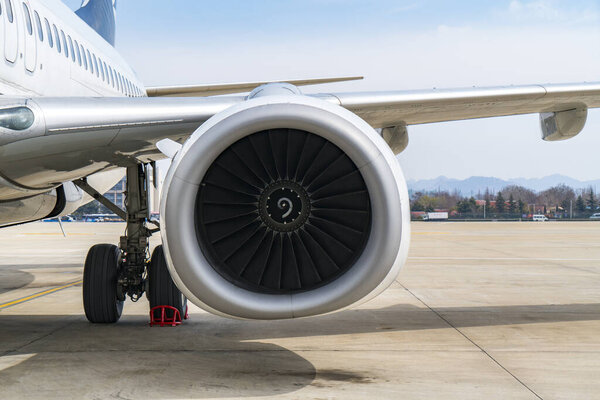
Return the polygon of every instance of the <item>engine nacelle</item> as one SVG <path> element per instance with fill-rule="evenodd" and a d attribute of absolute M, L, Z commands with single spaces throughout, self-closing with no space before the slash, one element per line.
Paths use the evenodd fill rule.
<path fill-rule="evenodd" d="M 293 95 L 270 95 L 251 99 L 216 115 L 201 126 L 184 145 L 175 158 L 165 181 L 161 206 L 163 244 L 171 274 L 178 287 L 193 303 L 213 313 L 229 317 L 255 319 L 282 319 L 324 314 L 348 307 L 375 296 L 392 283 L 406 259 L 410 236 L 409 202 L 405 181 L 395 156 L 380 135 L 358 116 L 336 105 L 315 98 Z"/>

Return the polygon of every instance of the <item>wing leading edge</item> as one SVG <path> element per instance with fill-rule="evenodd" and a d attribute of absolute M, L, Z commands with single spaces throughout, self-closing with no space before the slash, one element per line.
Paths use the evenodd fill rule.
<path fill-rule="evenodd" d="M 359 115 L 374 127 L 379 128 L 401 124 L 409 125 L 501 116 L 535 113 L 557 112 L 581 107 L 594 108 L 600 107 L 600 82 L 595 83 L 515 86 L 502 87 L 409 91 L 349 93 L 337 93 L 328 95 L 343 107 Z"/>
<path fill-rule="evenodd" d="M 354 76 L 350 77 L 322 78 L 311 79 L 289 80 L 233 83 L 197 85 L 152 87 L 147 88 L 146 92 L 149 97 L 202 97 L 249 92 L 260 86 L 270 83 L 286 83 L 298 86 L 303 86 L 359 80 L 364 78 L 360 76 Z"/>

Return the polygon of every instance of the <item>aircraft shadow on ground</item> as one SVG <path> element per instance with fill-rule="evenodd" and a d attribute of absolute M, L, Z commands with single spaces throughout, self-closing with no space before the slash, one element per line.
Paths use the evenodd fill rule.
<path fill-rule="evenodd" d="M 17 269 L 4 269 L 0 268 L 0 294 L 2 294 L 14 290 L 19 289 L 30 284 L 34 281 L 34 275 L 31 273 Z"/>
<path fill-rule="evenodd" d="M 80 316 L 16 316 L 0 315 L 0 393 L 11 393 L 17 398 L 41 399 L 66 398 L 82 398 L 165 399 L 263 396 L 289 393 L 310 385 L 316 377 L 315 367 L 308 361 L 294 352 L 274 344 L 253 342 L 245 343 L 225 337 L 196 336 L 203 328 L 190 330 L 193 326 L 173 328 L 148 328 L 146 319 L 139 315 L 114 325 L 91 325 Z"/>
<path fill-rule="evenodd" d="M 401 304 L 384 308 L 351 310 L 328 316 L 288 321 L 246 321 L 230 320 L 206 314 L 194 314 L 191 321 L 179 328 L 147 328 L 147 318 L 140 315 L 126 316 L 116 325 L 91 325 L 81 316 L 52 315 L 32 316 L 0 315 L 0 362 L 0 388 L 15 393 L 25 389 L 28 398 L 49 398 L 58 394 L 63 397 L 170 398 L 245 397 L 291 393 L 311 384 L 316 378 L 360 383 L 361 378 L 348 371 L 317 371 L 312 363 L 295 352 L 275 344 L 262 342 L 270 339 L 355 334 L 385 331 L 404 331 L 451 328 L 447 322 L 428 309 Z M 577 321 L 600 320 L 600 304 L 564 304 L 560 305 L 527 305 L 484 307 L 439 308 L 434 310 L 458 328 Z M 47 381 L 51 378 L 54 387 L 62 388 L 60 392 L 49 392 Z M 11 357 L 17 361 L 10 365 Z"/>
<path fill-rule="evenodd" d="M 381 331 L 403 331 L 477 327 L 577 321 L 600 320 L 600 304 L 586 304 L 513 305 L 507 306 L 459 307 L 442 307 L 434 309 L 435 313 L 427 308 L 422 308 L 411 305 L 401 304 L 383 308 L 350 310 L 326 316 L 284 321 L 245 321 L 243 331 L 237 328 L 240 322 L 209 316 L 211 322 L 223 325 L 230 325 L 230 330 L 239 340 L 253 340 L 295 337 L 369 333 Z"/>
<path fill-rule="evenodd" d="M 65 283 L 65 281 L 61 279 L 54 282 L 45 279 L 43 282 L 35 283 L 35 276 L 32 270 L 48 268 L 64 270 L 77 268 L 81 269 L 81 264 L 65 264 L 58 267 L 46 264 L 28 264 L 26 265 L 0 265 L 0 294 L 5 293 L 22 288 L 26 286 L 29 288 L 45 288 L 55 286 L 59 286 Z M 73 271 L 73 280 L 82 275 L 79 271 Z M 70 273 L 70 271 L 65 272 Z"/>

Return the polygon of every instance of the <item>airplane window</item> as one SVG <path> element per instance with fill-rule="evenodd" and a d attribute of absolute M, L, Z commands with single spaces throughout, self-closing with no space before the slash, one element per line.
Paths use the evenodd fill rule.
<path fill-rule="evenodd" d="M 12 1 L 10 0 L 5 0 L 6 9 L 7 15 L 7 17 L 10 23 L 13 23 L 14 19 L 12 4 Z"/>
<path fill-rule="evenodd" d="M 38 35 L 40 42 L 43 42 L 44 40 L 43 30 L 40 17 L 37 11 L 34 11 L 36 26 L 38 33 Z"/>
<path fill-rule="evenodd" d="M 93 57 L 94 66 L 96 73 L 97 77 L 100 77 L 100 71 L 99 71 L 97 59 L 95 54 L 92 53 Z"/>
<path fill-rule="evenodd" d="M 104 71 L 102 61 L 100 57 L 98 57 L 98 61 L 99 69 L 101 74 L 101 78 L 104 82 Z"/>
<path fill-rule="evenodd" d="M 107 64 L 107 69 L 108 67 L 107 74 L 108 78 L 107 80 L 110 86 L 112 84 L 114 87 L 114 81 L 112 79 L 112 69 L 110 65 L 111 64 Z"/>
<path fill-rule="evenodd" d="M 114 72 L 111 66 L 109 64 L 110 77 L 111 83 L 114 89 L 115 86 L 114 73 Z"/>
<path fill-rule="evenodd" d="M 48 42 L 50 47 L 53 48 L 54 45 L 53 40 L 52 34 L 49 22 L 46 18 L 44 20 L 46 28 L 47 38 L 48 36 Z"/>
<path fill-rule="evenodd" d="M 104 69 L 106 77 L 106 81 L 110 86 L 110 76 L 108 68 L 106 62 L 103 62 Z"/>
<path fill-rule="evenodd" d="M 87 54 L 87 58 L 90 68 L 90 70 L 92 74 L 94 73 L 94 69 L 92 61 L 92 58 L 90 53 L 89 50 L 86 50 Z"/>
<path fill-rule="evenodd" d="M 71 38 L 69 34 L 68 36 L 68 41 L 71 54 L 72 61 L 74 62 L 76 61 L 76 57 L 75 52 L 73 47 L 73 43 Z"/>
<path fill-rule="evenodd" d="M 82 60 L 83 61 L 85 70 L 88 70 L 88 65 L 86 56 L 84 47 L 82 46 L 84 45 L 80 45 L 81 50 L 81 54 Z"/>
<path fill-rule="evenodd" d="M 103 63 L 101 59 L 99 58 L 98 57 L 98 61 L 100 69 L 102 81 L 106 80 L 105 79 L 105 76 L 103 67 Z"/>
<path fill-rule="evenodd" d="M 33 33 L 33 28 L 30 11 L 29 12 L 29 7 L 24 3 L 22 3 L 23 5 L 24 12 L 26 25 L 27 29 L 27 33 L 31 36 Z"/>
<path fill-rule="evenodd" d="M 82 63 L 80 50 L 79 45 L 77 41 L 78 40 L 74 40 L 74 45 L 76 52 L 77 59 L 79 66 L 82 66 Z"/>
<path fill-rule="evenodd" d="M 64 52 L 66 57 L 68 58 L 69 56 L 69 51 L 68 49 L 66 40 L 65 35 L 63 30 L 60 31 L 61 34 L 63 47 L 64 47 L 65 52 Z"/>
<path fill-rule="evenodd" d="M 60 40 L 58 32 L 56 25 L 53 24 L 54 38 L 55 38 L 56 46 L 58 52 L 61 53 L 62 51 Z"/>

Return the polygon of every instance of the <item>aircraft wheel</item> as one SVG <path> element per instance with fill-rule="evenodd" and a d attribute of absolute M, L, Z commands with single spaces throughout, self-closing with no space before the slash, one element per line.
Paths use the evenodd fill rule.
<path fill-rule="evenodd" d="M 152 254 L 151 261 L 148 267 L 148 297 L 151 309 L 157 306 L 168 306 L 176 308 L 179 312 L 182 319 L 185 319 L 187 308 L 187 300 L 174 283 L 169 273 L 164 254 L 163 246 L 161 245 L 156 247 Z M 166 309 L 166 318 L 173 318 L 173 311 Z M 156 310 L 154 317 L 160 319 L 160 311 Z"/>
<path fill-rule="evenodd" d="M 94 246 L 90 249 L 86 258 L 84 269 L 83 288 L 83 299 L 85 314 L 88 320 L 93 323 L 114 323 L 118 321 L 121 315 L 123 307 L 123 301 L 119 301 L 117 297 L 117 285 L 120 251 L 117 246 L 109 244 L 100 244 Z"/>

